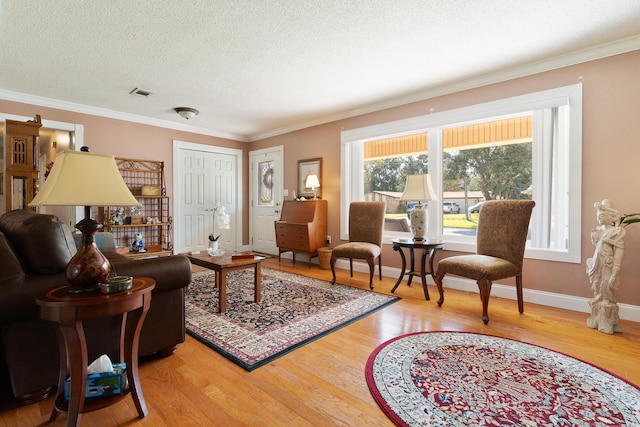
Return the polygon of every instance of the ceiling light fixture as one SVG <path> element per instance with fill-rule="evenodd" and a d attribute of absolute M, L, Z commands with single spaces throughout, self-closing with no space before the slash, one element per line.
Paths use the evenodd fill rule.
<path fill-rule="evenodd" d="M 187 120 L 194 118 L 195 116 L 199 114 L 199 112 L 197 109 L 186 107 L 178 107 L 174 109 L 176 113 L 180 115 L 182 117 Z"/>

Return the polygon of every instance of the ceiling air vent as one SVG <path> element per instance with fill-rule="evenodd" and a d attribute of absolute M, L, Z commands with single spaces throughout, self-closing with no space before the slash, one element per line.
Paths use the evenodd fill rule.
<path fill-rule="evenodd" d="M 148 97 L 151 93 L 152 92 L 142 89 L 138 88 L 134 88 L 133 90 L 128 93 L 130 94 L 142 97 Z"/>

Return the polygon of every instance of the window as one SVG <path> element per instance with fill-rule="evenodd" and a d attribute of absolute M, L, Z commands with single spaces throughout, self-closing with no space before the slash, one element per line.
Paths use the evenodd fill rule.
<path fill-rule="evenodd" d="M 581 121 L 582 89 L 581 84 L 565 87 L 418 117 L 342 132 L 342 164 L 341 235 L 344 240 L 348 235 L 348 205 L 353 200 L 387 200 L 387 218 L 406 218 L 407 204 L 398 200 L 407 175 L 413 173 L 429 173 L 439 200 L 428 204 L 429 217 L 428 236 L 445 238 L 448 250 L 475 251 L 475 226 L 477 205 L 487 199 L 504 199 L 532 198 L 536 203 L 532 218 L 526 257 L 580 263 L 580 215 L 569 215 L 580 210 L 581 198 Z M 408 232 L 390 226 L 384 237 L 409 236 Z"/>

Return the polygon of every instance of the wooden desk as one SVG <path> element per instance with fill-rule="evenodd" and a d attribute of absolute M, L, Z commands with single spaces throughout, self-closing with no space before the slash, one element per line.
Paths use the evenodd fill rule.
<path fill-rule="evenodd" d="M 312 257 L 318 256 L 318 248 L 326 246 L 327 230 L 327 204 L 326 200 L 291 201 L 291 199 L 283 202 L 280 220 L 275 221 L 276 242 L 279 249 L 279 261 L 283 252 L 291 251 L 293 254 L 293 260 L 295 263 L 295 252 L 308 254 L 308 263 L 310 266 Z"/>
<path fill-rule="evenodd" d="M 425 268 L 427 253 L 429 256 L 429 265 L 430 269 L 429 273 L 435 282 L 433 262 L 436 251 L 443 248 L 444 242 L 441 240 L 428 239 L 423 241 L 414 241 L 411 239 L 392 239 L 392 242 L 394 251 L 399 251 L 402 261 L 402 269 L 399 277 L 391 292 L 394 293 L 401 282 L 405 275 L 409 275 L 408 284 L 410 286 L 414 276 L 418 276 L 421 278 L 425 299 L 430 300 L 426 282 L 426 272 Z M 422 249 L 422 253 L 420 263 L 420 270 L 416 272 L 415 267 L 414 249 Z M 402 248 L 408 248 L 410 252 L 410 271 L 406 273 L 406 258 Z"/>
<path fill-rule="evenodd" d="M 219 293 L 218 313 L 222 313 L 226 311 L 226 276 L 227 272 L 238 270 L 254 268 L 254 301 L 259 304 L 261 296 L 261 261 L 266 258 L 259 256 L 254 256 L 253 258 L 232 260 L 231 255 L 215 256 L 211 256 L 204 252 L 193 254 L 187 255 L 193 264 L 201 266 L 215 271 L 215 283 Z"/>
<path fill-rule="evenodd" d="M 57 322 L 59 327 L 58 337 L 60 356 L 60 371 L 56 398 L 50 421 L 54 421 L 59 412 L 68 412 L 67 426 L 75 426 L 79 424 L 81 413 L 100 409 L 115 403 L 131 393 L 140 419 L 148 414 L 139 381 L 138 366 L 138 346 L 141 329 L 151 302 L 151 292 L 156 283 L 152 278 L 138 277 L 133 279 L 132 290 L 118 293 L 104 295 L 97 291 L 83 294 L 70 294 L 66 285 L 44 292 L 37 296 L 36 302 L 40 307 L 40 317 L 44 320 Z M 88 360 L 86 339 L 82 321 L 102 317 L 113 317 L 111 334 L 119 345 L 120 362 L 126 362 L 126 373 L 128 381 L 128 388 L 123 389 L 123 395 L 85 399 Z M 68 373 L 71 379 L 70 398 L 67 403 L 64 399 L 64 383 Z"/>

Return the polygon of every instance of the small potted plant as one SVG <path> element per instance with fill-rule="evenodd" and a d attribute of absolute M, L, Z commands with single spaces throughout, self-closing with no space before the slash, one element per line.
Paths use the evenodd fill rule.
<path fill-rule="evenodd" d="M 209 241 L 209 247 L 213 249 L 211 250 L 217 250 L 218 248 L 218 241 L 221 235 L 220 234 L 216 236 L 215 237 L 214 233 L 210 233 L 208 237 Z"/>
<path fill-rule="evenodd" d="M 640 222 L 640 213 L 633 213 L 631 214 L 623 214 L 620 219 L 619 225 L 623 227 L 625 227 L 631 224 Z"/>
<path fill-rule="evenodd" d="M 219 241 L 221 234 L 215 235 L 216 223 L 220 230 L 225 229 L 230 229 L 230 215 L 226 213 L 226 208 L 219 203 L 218 203 L 214 209 L 213 226 L 213 232 L 209 234 L 208 238 L 209 240 L 209 247 L 208 251 L 210 255 L 220 255 L 224 254 L 224 250 L 219 249 Z"/>

